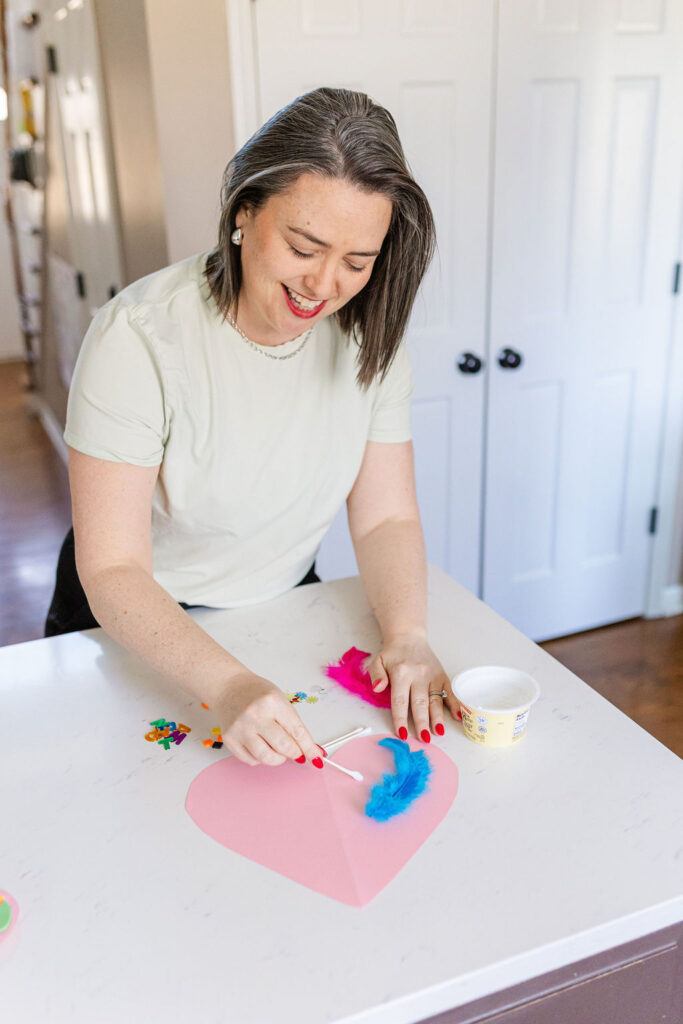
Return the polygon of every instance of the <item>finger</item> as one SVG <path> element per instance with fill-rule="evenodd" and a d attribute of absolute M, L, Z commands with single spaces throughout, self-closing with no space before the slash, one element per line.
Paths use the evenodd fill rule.
<path fill-rule="evenodd" d="M 261 763 L 249 753 L 242 743 L 235 740 L 224 737 L 223 741 L 226 748 L 239 760 L 251 766 L 256 766 Z"/>
<path fill-rule="evenodd" d="M 253 734 L 244 742 L 248 752 L 262 764 L 270 766 L 278 766 L 286 761 L 286 757 L 274 750 L 263 737 L 257 734 Z"/>
<path fill-rule="evenodd" d="M 374 692 L 379 693 L 383 692 L 389 685 L 390 681 L 388 673 L 382 660 L 381 656 L 377 656 L 373 661 L 372 666 L 370 670 L 372 686 Z"/>
<path fill-rule="evenodd" d="M 299 748 L 302 755 L 318 768 L 322 767 L 323 759 L 327 754 L 323 747 L 315 743 L 313 738 L 292 705 L 286 703 L 277 717 L 278 722 L 292 738 Z"/>
<path fill-rule="evenodd" d="M 410 701 L 416 732 L 424 743 L 428 743 L 431 741 L 430 724 L 430 715 L 428 689 L 427 683 L 416 683 L 411 687 L 410 694 Z"/>
<path fill-rule="evenodd" d="M 429 708 L 432 728 L 435 733 L 440 736 L 444 735 L 445 731 L 444 718 L 444 704 L 448 697 L 444 698 L 434 695 L 444 690 L 448 693 L 449 687 L 449 681 L 445 673 L 440 673 L 430 684 Z"/>
<path fill-rule="evenodd" d="M 391 709 L 395 730 L 400 739 L 406 740 L 408 736 L 407 724 L 410 707 L 410 683 L 405 671 L 400 666 L 392 672 L 391 681 Z"/>
<path fill-rule="evenodd" d="M 282 727 L 279 722 L 274 721 L 267 726 L 264 726 L 261 731 L 262 736 L 272 749 L 281 754 L 288 759 L 295 759 L 303 756 L 301 749 L 289 732 Z"/>

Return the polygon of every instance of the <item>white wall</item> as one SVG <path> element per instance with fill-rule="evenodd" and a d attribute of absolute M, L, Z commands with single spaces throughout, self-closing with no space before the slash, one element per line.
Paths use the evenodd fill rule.
<path fill-rule="evenodd" d="M 148 40 L 162 175 L 169 262 L 174 262 L 198 251 L 212 247 L 216 240 L 220 208 L 220 182 L 225 165 L 233 154 L 233 125 L 231 112 L 226 14 L 224 0 L 204 0 L 200 3 L 170 3 L 166 0 L 145 0 Z"/>
<path fill-rule="evenodd" d="M 107 107 L 120 217 L 120 232 L 124 270 L 124 285 L 168 264 L 163 190 L 150 68 L 149 45 L 146 29 L 145 0 L 95 0 L 102 73 Z"/>

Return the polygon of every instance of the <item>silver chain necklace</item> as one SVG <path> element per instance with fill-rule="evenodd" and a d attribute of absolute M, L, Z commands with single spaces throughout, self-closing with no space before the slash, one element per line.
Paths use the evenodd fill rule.
<path fill-rule="evenodd" d="M 285 355 L 275 355 L 268 351 L 266 347 L 256 344 L 243 333 L 230 313 L 227 313 L 227 318 L 229 322 L 245 342 L 264 356 L 279 361 L 283 361 L 294 357 L 300 352 L 306 344 L 313 330 L 315 325 L 309 329 L 305 333 L 302 341 L 298 348 L 292 352 Z"/>

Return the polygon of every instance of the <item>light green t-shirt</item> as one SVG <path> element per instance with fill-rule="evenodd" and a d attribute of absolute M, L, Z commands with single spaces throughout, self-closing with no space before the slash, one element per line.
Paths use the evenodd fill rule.
<path fill-rule="evenodd" d="M 406 342 L 402 341 L 386 377 L 364 391 L 355 383 L 357 344 L 342 333 L 333 316 L 318 322 L 302 351 L 291 359 L 273 360 L 250 346 L 220 315 L 202 273 L 207 253 L 199 253 L 136 281 L 98 310 L 83 341 L 70 390 L 64 439 L 69 446 L 94 457 L 144 466 L 161 465 L 152 505 L 153 577 L 179 602 L 232 608 L 270 599 L 295 586 L 312 565 L 322 539 L 357 478 L 367 441 L 402 442 L 411 439 L 410 404 L 412 381 Z M 280 356 L 299 348 L 301 337 L 269 350 Z"/>

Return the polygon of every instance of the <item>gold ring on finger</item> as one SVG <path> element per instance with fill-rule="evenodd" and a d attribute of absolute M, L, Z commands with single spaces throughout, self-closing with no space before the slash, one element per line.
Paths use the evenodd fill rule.
<path fill-rule="evenodd" d="M 443 699 L 447 696 L 447 692 L 444 688 L 440 691 L 436 692 L 430 692 L 428 697 L 438 697 Z"/>

